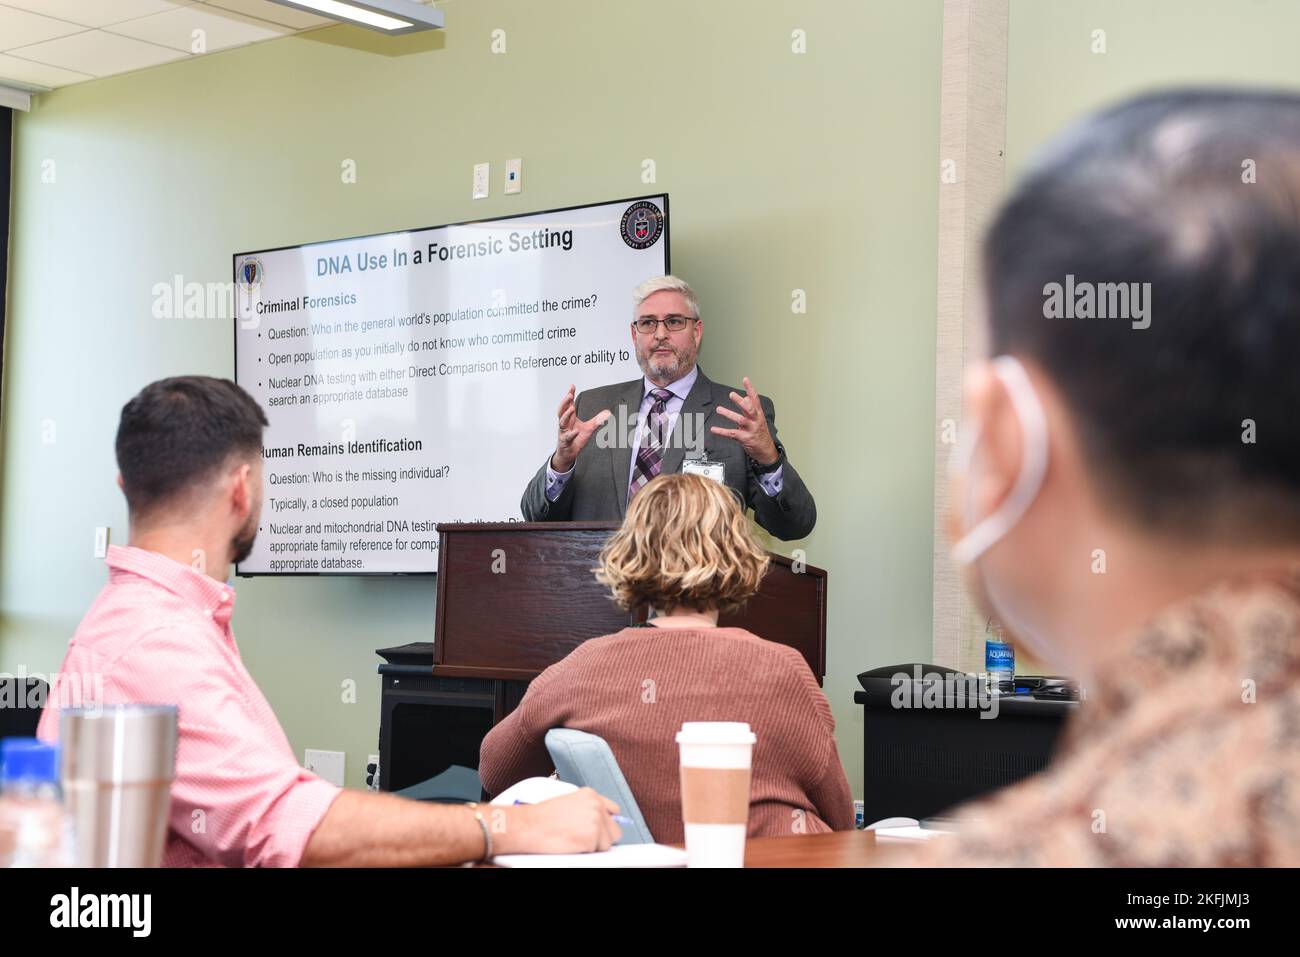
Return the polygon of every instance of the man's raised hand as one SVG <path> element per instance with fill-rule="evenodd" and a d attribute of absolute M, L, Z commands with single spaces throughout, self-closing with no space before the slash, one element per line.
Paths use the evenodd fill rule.
<path fill-rule="evenodd" d="M 578 455 L 598 429 L 611 415 L 610 410 L 603 410 L 588 420 L 582 420 L 577 416 L 575 402 L 576 388 L 571 384 L 557 412 L 558 420 L 558 432 L 556 450 L 551 459 L 551 468 L 558 473 L 568 472 L 572 467 Z"/>
<path fill-rule="evenodd" d="M 718 413 L 736 423 L 737 427 L 733 429 L 714 426 L 710 429 L 713 434 L 734 439 L 742 445 L 749 457 L 762 465 L 768 465 L 777 461 L 779 455 L 760 402 L 757 390 L 753 388 L 749 379 L 745 376 L 743 383 L 745 390 L 744 397 L 733 391 L 729 395 L 731 401 L 737 405 L 741 411 L 737 412 L 722 406 L 717 406 Z"/>

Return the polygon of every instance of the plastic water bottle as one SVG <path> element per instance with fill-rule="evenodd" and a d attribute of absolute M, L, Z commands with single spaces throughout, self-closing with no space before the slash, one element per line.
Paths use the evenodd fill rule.
<path fill-rule="evenodd" d="M 988 694 L 1014 694 L 1015 654 L 1013 645 L 1003 640 L 1002 629 L 991 630 L 991 621 L 990 628 L 986 628 L 985 669 L 988 676 Z"/>
<path fill-rule="evenodd" d="M 71 823 L 60 799 L 58 763 L 58 748 L 33 738 L 10 738 L 0 742 L 0 867 L 11 868 L 38 867 L 68 867 L 74 864 Z"/>

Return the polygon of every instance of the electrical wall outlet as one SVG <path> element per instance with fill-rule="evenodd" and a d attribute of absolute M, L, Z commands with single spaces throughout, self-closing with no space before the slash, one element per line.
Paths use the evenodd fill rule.
<path fill-rule="evenodd" d="M 473 185 L 472 198 L 476 200 L 489 197 L 489 189 L 490 164 L 485 162 L 473 165 Z"/>
<path fill-rule="evenodd" d="M 109 535 L 109 527 L 96 527 L 95 530 L 93 557 L 102 559 L 106 557 L 106 550 L 108 545 Z"/>
<path fill-rule="evenodd" d="M 345 752 L 306 749 L 304 767 L 325 780 L 340 787 L 344 786 L 345 764 Z"/>
<path fill-rule="evenodd" d="M 855 827 L 861 829 L 866 826 L 865 817 L 865 805 L 864 800 L 853 800 L 855 816 Z"/>
<path fill-rule="evenodd" d="M 366 773 L 366 789 L 372 791 L 381 791 L 380 774 L 380 759 L 378 754 L 372 754 L 367 756 Z"/>

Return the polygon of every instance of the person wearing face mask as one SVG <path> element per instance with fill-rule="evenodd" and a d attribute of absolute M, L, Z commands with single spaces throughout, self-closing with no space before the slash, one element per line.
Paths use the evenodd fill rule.
<path fill-rule="evenodd" d="M 656 475 L 683 472 L 707 475 L 731 487 L 762 527 L 777 538 L 788 541 L 809 536 L 817 520 L 814 499 L 777 438 L 773 403 L 743 379 L 744 392 L 710 381 L 696 363 L 704 328 L 696 295 L 685 281 L 672 275 L 649 279 L 635 290 L 631 340 L 644 378 L 576 393 L 571 385 L 558 409 L 558 432 L 554 451 L 529 482 L 521 498 L 521 512 L 527 521 L 621 521 L 632 497 Z"/>
<path fill-rule="evenodd" d="M 615 805 L 589 789 L 529 807 L 493 808 L 492 828 L 476 806 L 429 805 L 388 795 L 341 789 L 300 767 L 268 702 L 243 665 L 231 625 L 236 593 L 227 582 L 231 565 L 249 556 L 258 530 L 262 498 L 262 434 L 268 420 L 257 402 L 233 381 L 188 375 L 150 383 L 123 407 L 116 442 L 119 478 L 129 509 L 130 544 L 107 548 L 108 581 L 74 634 L 58 675 L 96 688 L 97 700 L 83 702 L 88 707 L 121 704 L 175 704 L 178 708 L 178 736 L 163 866 L 379 866 L 452 864 L 510 852 L 579 852 L 608 849 L 620 836 Z M 71 699 L 56 680 L 37 730 L 42 740 L 57 740 L 60 702 Z"/>
<path fill-rule="evenodd" d="M 1300 450 L 1300 129 L 1300 95 L 1190 89 L 1143 96 L 1090 117 L 1051 144 L 1006 203 L 985 238 L 984 265 L 992 357 L 966 371 L 963 437 L 953 463 L 952 555 L 964 565 L 977 604 L 1050 669 L 1077 677 L 1088 693 L 1047 771 L 958 812 L 955 835 L 926 846 L 916 862 L 931 865 L 1300 866 Z M 1062 289 L 1074 296 L 1070 309 L 1059 309 Z"/>

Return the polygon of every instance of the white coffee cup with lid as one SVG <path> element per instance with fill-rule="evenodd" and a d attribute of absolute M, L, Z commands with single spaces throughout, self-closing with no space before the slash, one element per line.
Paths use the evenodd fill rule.
<path fill-rule="evenodd" d="M 683 818 L 689 867 L 743 867 L 748 818 L 753 748 L 757 738 L 746 722 L 685 722 L 676 737 L 680 750 L 680 772 Z"/>

